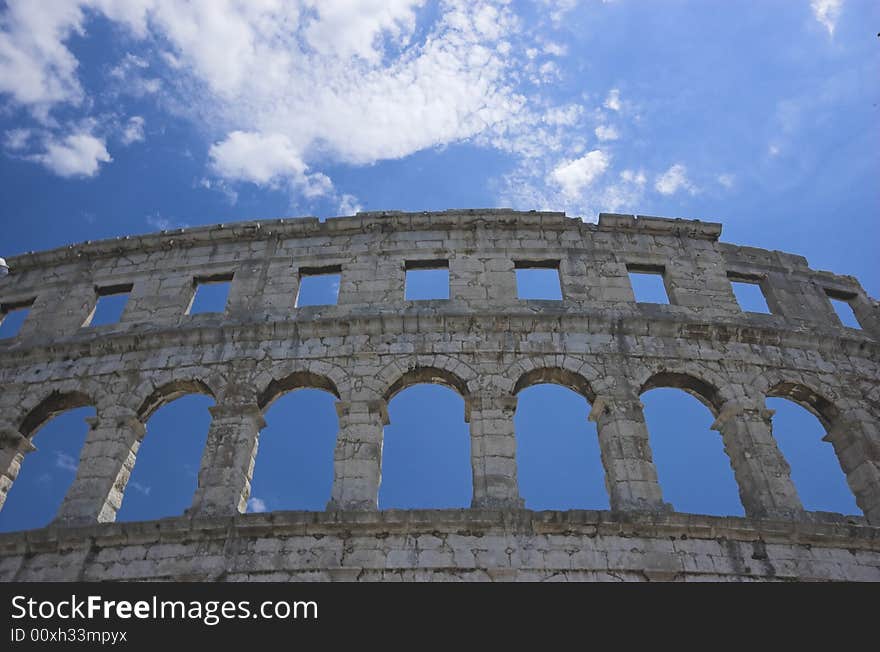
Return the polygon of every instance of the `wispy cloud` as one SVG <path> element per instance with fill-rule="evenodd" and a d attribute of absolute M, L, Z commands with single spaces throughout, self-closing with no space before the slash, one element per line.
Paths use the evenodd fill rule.
<path fill-rule="evenodd" d="M 267 506 L 264 500 L 257 497 L 250 497 L 247 502 L 247 513 L 262 513 L 267 511 Z"/>
<path fill-rule="evenodd" d="M 185 228 L 189 226 L 188 224 L 162 215 L 159 211 L 146 217 L 146 223 L 151 227 L 157 230 L 164 231 L 175 229 Z"/>
<path fill-rule="evenodd" d="M 362 210 L 362 207 L 355 196 L 348 194 L 343 194 L 340 200 L 338 210 L 341 215 L 353 215 Z"/>
<path fill-rule="evenodd" d="M 811 6 L 815 19 L 827 30 L 829 35 L 833 36 L 836 26 L 844 4 L 843 0 L 811 0 Z"/>
<path fill-rule="evenodd" d="M 728 189 L 733 188 L 735 181 L 735 175 L 728 173 L 722 173 L 717 176 L 717 180 L 719 184 Z"/>
<path fill-rule="evenodd" d="M 4 135 L 4 144 L 7 149 L 14 151 L 22 150 L 26 147 L 31 136 L 31 132 L 29 129 L 21 128 L 17 128 L 6 131 Z"/>
<path fill-rule="evenodd" d="M 143 117 L 139 116 L 132 116 L 128 121 L 122 131 L 121 140 L 124 145 L 128 145 L 145 140 L 145 132 L 144 134 L 145 121 Z"/>
<path fill-rule="evenodd" d="M 623 107 L 620 97 L 620 89 L 614 88 L 609 91 L 604 103 L 604 107 L 613 111 L 620 111 Z"/>
<path fill-rule="evenodd" d="M 66 452 L 54 450 L 55 458 L 55 467 L 67 471 L 76 473 L 77 468 L 77 460 Z"/>
<path fill-rule="evenodd" d="M 672 195 L 683 190 L 692 194 L 696 194 L 696 189 L 687 176 L 687 169 L 683 164 L 677 163 L 672 166 L 656 178 L 654 187 L 656 191 L 663 195 Z"/>
<path fill-rule="evenodd" d="M 619 138 L 619 134 L 617 130 L 614 126 L 604 125 L 600 125 L 595 128 L 594 132 L 597 138 L 601 141 L 607 141 L 616 140 Z"/>
<path fill-rule="evenodd" d="M 597 178 L 603 174 L 610 164 L 610 158 L 606 153 L 600 150 L 594 150 L 577 159 L 561 162 L 551 173 L 552 180 L 559 185 L 566 197 L 573 198 L 580 196 L 584 189 L 592 184 Z"/>
<path fill-rule="evenodd" d="M 137 491 L 145 496 L 149 496 L 151 492 L 151 487 L 140 483 L 136 481 L 132 481 L 130 480 L 127 487 L 131 488 Z"/>

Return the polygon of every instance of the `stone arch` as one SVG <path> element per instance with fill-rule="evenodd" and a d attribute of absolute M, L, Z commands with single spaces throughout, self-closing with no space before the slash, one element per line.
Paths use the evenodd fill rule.
<path fill-rule="evenodd" d="M 588 401 L 592 402 L 596 395 L 601 395 L 606 389 L 604 376 L 599 372 L 600 364 L 588 361 L 568 355 L 539 355 L 537 356 L 518 356 L 516 360 L 507 366 L 502 375 L 503 389 L 513 395 L 531 385 L 546 382 L 563 385 L 585 396 Z M 558 376 L 557 381 L 549 377 L 554 375 Z"/>
<path fill-rule="evenodd" d="M 286 393 L 298 389 L 309 388 L 318 389 L 328 392 L 339 400 L 340 394 L 335 383 L 329 377 L 306 371 L 297 371 L 278 379 L 273 379 L 264 387 L 258 390 L 257 402 L 261 410 L 265 412 L 273 402 Z"/>
<path fill-rule="evenodd" d="M 638 392 L 639 396 L 652 389 L 665 388 L 681 389 L 695 398 L 708 408 L 716 418 L 721 411 L 728 397 L 724 396 L 717 381 L 713 382 L 705 380 L 702 374 L 697 375 L 687 371 L 668 370 L 664 368 L 651 374 L 639 387 Z"/>
<path fill-rule="evenodd" d="M 833 387 L 816 375 L 802 372 L 789 372 L 781 370 L 769 370 L 755 376 L 750 385 L 761 401 L 771 397 L 788 399 L 804 408 L 817 417 L 825 429 L 829 430 L 843 413 L 845 400 L 837 388 Z"/>
<path fill-rule="evenodd" d="M 216 400 L 216 393 L 205 381 L 195 378 L 190 379 L 169 381 L 157 387 L 142 401 L 137 409 L 137 416 L 144 424 L 162 406 L 185 395 L 194 393 L 206 395 Z"/>
<path fill-rule="evenodd" d="M 396 394 L 409 386 L 420 383 L 437 383 L 451 388 L 464 398 L 467 404 L 467 397 L 475 393 L 479 376 L 469 365 L 453 357 L 444 355 L 427 355 L 392 359 L 372 379 L 365 379 L 365 385 L 373 389 L 376 396 L 388 401 Z"/>
<path fill-rule="evenodd" d="M 749 486 L 749 481 L 741 477 L 743 467 L 735 429 L 719 425 L 732 406 L 739 406 L 738 397 L 739 386 L 708 366 L 686 364 L 669 364 L 661 362 L 642 369 L 633 378 L 638 397 L 642 400 L 645 393 L 655 389 L 675 389 L 687 394 L 708 410 L 710 417 L 704 427 L 693 420 L 688 428 L 679 418 L 676 422 L 675 432 L 666 431 L 666 437 L 659 433 L 664 430 L 663 422 L 650 422 L 650 405 L 642 410 L 652 457 L 664 496 L 676 509 L 696 513 L 714 513 L 720 515 L 749 513 L 753 506 L 743 488 Z M 688 460 L 695 455 L 701 460 L 699 468 L 713 470 L 701 478 L 699 473 L 694 473 Z M 708 415 L 694 413 L 694 419 L 703 419 Z M 697 486 L 705 486 L 708 491 L 694 491 Z"/>
<path fill-rule="evenodd" d="M 867 412 L 852 408 L 862 405 L 859 397 L 845 396 L 834 388 L 823 384 L 818 376 L 807 374 L 787 374 L 783 372 L 775 372 L 764 377 L 762 387 L 764 396 L 768 398 L 784 398 L 805 409 L 816 417 L 825 431 L 823 440 L 831 444 L 838 462 L 858 506 L 871 521 L 876 499 L 873 489 L 865 481 L 864 467 L 876 466 L 880 453 L 868 433 L 874 428 L 863 420 Z M 815 387 L 824 387 L 820 392 Z"/>
<path fill-rule="evenodd" d="M 32 440 L 39 430 L 49 421 L 60 414 L 74 409 L 91 406 L 97 408 L 99 403 L 93 398 L 95 389 L 68 382 L 54 386 L 48 393 L 35 394 L 41 397 L 34 403 L 26 402 L 15 422 L 17 426 L 12 432 L 0 431 L 0 510 L 4 507 L 8 493 L 17 479 L 26 454 L 36 450 Z M 82 455 L 81 449 L 78 458 Z"/>
<path fill-rule="evenodd" d="M 268 409 L 272 402 L 284 393 L 301 388 L 315 388 L 327 391 L 339 399 L 350 394 L 351 377 L 343 367 L 321 360 L 288 360 L 261 364 L 254 374 L 252 384 L 257 395 L 257 402 L 263 410 Z"/>
<path fill-rule="evenodd" d="M 422 383 L 443 385 L 457 392 L 465 400 L 470 394 L 467 384 L 464 380 L 452 372 L 445 369 L 434 367 L 417 367 L 406 372 L 399 377 L 388 387 L 383 396 L 386 401 L 390 401 L 396 394 L 413 385 Z"/>
<path fill-rule="evenodd" d="M 579 394 L 592 404 L 596 396 L 589 381 L 578 373 L 556 367 L 541 367 L 523 373 L 514 385 L 513 394 L 515 395 L 530 386 L 545 383 L 549 383 L 563 386 Z"/>
<path fill-rule="evenodd" d="M 23 436 L 29 438 L 33 436 L 40 427 L 59 414 L 72 409 L 89 406 L 96 406 L 97 402 L 87 393 L 81 390 L 66 391 L 54 389 L 35 406 L 27 411 L 21 422 L 19 429 Z"/>
<path fill-rule="evenodd" d="M 815 391 L 810 387 L 798 381 L 779 381 L 768 387 L 765 393 L 767 397 L 786 398 L 806 409 L 819 419 L 827 432 L 840 416 L 840 411 L 836 405 L 822 394 Z"/>

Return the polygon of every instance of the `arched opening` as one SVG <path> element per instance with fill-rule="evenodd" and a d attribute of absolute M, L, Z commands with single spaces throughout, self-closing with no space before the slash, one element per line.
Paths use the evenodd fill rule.
<path fill-rule="evenodd" d="M 663 380 L 652 379 L 641 397 L 653 456 L 664 498 L 676 511 L 702 514 L 725 515 L 745 515 L 737 484 L 719 432 L 710 429 L 715 417 L 708 407 L 714 403 L 715 390 L 696 378 L 683 383 L 676 382 L 676 387 L 662 387 Z"/>
<path fill-rule="evenodd" d="M 815 413 L 815 404 L 809 410 L 797 399 L 798 393 L 778 392 L 786 396 L 768 397 L 766 404 L 768 408 L 775 411 L 772 421 L 772 430 L 778 446 L 791 468 L 791 477 L 803 505 L 806 510 L 834 512 L 845 514 L 862 514 L 847 483 L 846 478 L 831 442 L 827 440 L 825 427 Z"/>
<path fill-rule="evenodd" d="M 17 477 L 11 487 L 0 514 L 0 531 L 4 532 L 25 530 L 44 527 L 54 519 L 75 477 L 83 445 L 90 429 L 86 419 L 95 416 L 95 407 L 85 407 L 90 402 L 87 396 L 76 394 L 54 394 L 26 417 L 21 430 L 23 435 L 28 436 L 37 449 L 23 456 Z"/>
<path fill-rule="evenodd" d="M 403 383 L 394 383 L 388 408 L 390 424 L 385 427 L 379 505 L 380 509 L 449 508 L 469 507 L 472 499 L 472 478 L 469 428 L 464 418 L 464 400 L 460 394 L 444 386 L 420 383 L 403 387 Z"/>
<path fill-rule="evenodd" d="M 160 388 L 147 399 L 138 412 L 146 424 L 146 432 L 137 451 L 137 455 L 116 521 L 131 521 L 148 520 L 181 515 L 191 504 L 198 482 L 198 473 L 211 421 L 209 407 L 215 404 L 209 388 L 199 381 L 179 381 Z"/>
<path fill-rule="evenodd" d="M 605 473 L 601 458 L 596 424 L 588 420 L 590 405 L 582 391 L 574 391 L 567 382 L 565 387 L 551 382 L 538 382 L 519 391 L 515 421 L 517 448 L 517 468 L 520 492 L 525 501 L 526 508 L 536 510 L 609 509 L 609 499 L 605 483 Z"/>
<path fill-rule="evenodd" d="M 249 512 L 277 511 L 281 509 L 323 511 L 331 495 L 334 451 L 338 430 L 338 421 L 335 408 L 335 389 L 327 389 L 321 384 L 322 390 L 311 387 L 292 389 L 270 401 L 271 405 L 265 414 L 266 426 L 261 432 L 251 485 L 251 493 L 247 508 Z"/>

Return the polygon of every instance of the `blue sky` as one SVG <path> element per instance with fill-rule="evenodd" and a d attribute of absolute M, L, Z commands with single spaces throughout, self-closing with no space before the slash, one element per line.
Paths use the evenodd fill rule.
<path fill-rule="evenodd" d="M 726 241 L 803 254 L 815 268 L 856 276 L 874 298 L 880 296 L 876 252 L 880 239 L 877 137 L 880 4 L 867 0 L 712 1 L 534 0 L 519 2 L 431 2 L 416 0 L 227 1 L 75 0 L 55 3 L 9 0 L 0 4 L 0 256 L 125 234 L 236 220 L 311 215 L 326 217 L 362 210 L 418 210 L 487 206 L 560 210 L 593 222 L 601 210 L 721 220 Z M 583 399 L 540 387 L 525 392 L 517 418 L 521 448 L 533 462 L 521 461 L 523 492 L 536 491 L 530 505 L 602 503 L 601 477 L 596 481 L 594 436 Z M 131 490 L 119 518 L 160 515 L 159 502 L 180 513 L 189 500 L 207 421 L 206 399 L 188 396 L 156 413 L 133 478 L 144 490 Z M 85 432 L 80 412 L 60 416 L 41 431 L 0 521 L 0 527 L 15 530 L 14 499 L 26 486 L 60 501 Z M 451 441 L 447 471 L 460 453 L 461 406 L 441 388 L 415 388 L 394 398 L 387 457 L 398 455 L 392 442 L 404 428 Z M 320 392 L 293 393 L 272 407 L 265 442 L 278 438 L 279 456 L 300 437 L 326 451 L 336 415 Z M 182 427 L 195 451 L 179 470 L 178 502 L 161 494 L 147 463 L 165 431 Z M 593 482 L 588 487 L 569 482 L 544 496 L 541 455 L 576 442 L 584 448 L 548 458 L 574 463 L 571 477 Z M 675 414 L 686 415 L 689 398 L 667 398 L 660 389 L 645 396 L 653 438 Z M 327 500 L 303 488 L 280 490 L 258 484 L 273 471 L 258 460 L 255 495 L 267 509 L 284 506 L 291 493 L 308 494 L 309 509 Z M 550 430 L 530 421 L 528 406 L 549 404 L 577 416 Z M 673 463 L 718 435 L 711 432 L 686 445 L 682 419 L 669 430 Z M 453 401 L 429 424 L 406 411 L 428 391 L 432 401 Z M 797 445 L 823 435 L 811 415 L 791 415 Z M 383 497 L 389 506 L 402 504 L 394 473 L 387 465 Z M 735 513 L 738 502 L 728 486 L 719 488 L 716 511 Z M 315 461 L 278 482 L 326 468 L 326 459 Z M 543 448 L 529 429 L 564 438 Z M 723 480 L 730 469 L 724 461 L 703 480 Z M 660 477 L 664 487 L 681 479 L 674 466 Z M 827 509 L 853 511 L 845 495 Z M 697 495 L 685 486 L 675 506 Z"/>

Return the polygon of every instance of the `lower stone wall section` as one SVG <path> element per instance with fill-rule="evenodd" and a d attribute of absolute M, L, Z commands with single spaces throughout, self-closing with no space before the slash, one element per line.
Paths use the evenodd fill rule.
<path fill-rule="evenodd" d="M 593 511 L 535 512 L 524 510 L 422 510 L 375 512 L 283 512 L 242 515 L 230 518 L 179 518 L 78 528 L 49 527 L 41 530 L 0 535 L 0 581 L 138 581 L 142 580 L 249 581 L 838 581 L 880 581 L 880 529 L 858 521 L 834 523 L 801 523 L 677 514 L 626 514 Z"/>

